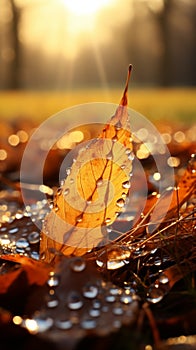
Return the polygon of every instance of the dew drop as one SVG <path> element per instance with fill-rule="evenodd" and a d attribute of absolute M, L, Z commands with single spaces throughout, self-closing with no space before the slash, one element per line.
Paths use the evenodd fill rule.
<path fill-rule="evenodd" d="M 106 226 L 107 225 L 111 223 L 111 218 L 106 218 L 105 221 Z"/>
<path fill-rule="evenodd" d="M 53 273 L 55 272 L 52 272 L 48 275 L 50 276 L 47 282 L 48 286 L 52 288 L 53 287 L 55 287 L 59 285 L 59 280 L 58 276 Z"/>
<path fill-rule="evenodd" d="M 126 181 L 122 183 L 122 187 L 125 189 L 129 189 L 131 186 L 130 181 Z"/>
<path fill-rule="evenodd" d="M 117 316 L 119 316 L 123 314 L 123 309 L 121 305 L 117 303 L 118 304 L 115 304 L 112 310 L 113 314 Z"/>
<path fill-rule="evenodd" d="M 28 236 L 28 240 L 30 244 L 35 244 L 39 242 L 40 241 L 40 237 L 39 232 L 35 231 L 31 232 Z"/>
<path fill-rule="evenodd" d="M 16 248 L 16 252 L 19 254 L 24 254 L 25 253 L 25 249 L 21 248 Z"/>
<path fill-rule="evenodd" d="M 66 174 L 69 175 L 70 175 L 71 171 L 71 168 L 67 168 L 66 170 Z"/>
<path fill-rule="evenodd" d="M 86 202 L 88 206 L 89 205 L 92 203 L 92 196 L 90 196 L 87 200 Z"/>
<path fill-rule="evenodd" d="M 110 151 L 106 156 L 108 160 L 114 159 L 113 158 L 113 153 L 111 149 Z"/>
<path fill-rule="evenodd" d="M 29 245 L 29 243 L 26 238 L 19 238 L 16 242 L 16 247 L 19 248 L 24 249 L 28 247 Z"/>
<path fill-rule="evenodd" d="M 116 201 L 116 205 L 121 208 L 124 207 L 125 203 L 125 200 L 122 198 L 121 198 Z"/>
<path fill-rule="evenodd" d="M 69 188 L 66 188 L 63 193 L 65 196 L 69 194 L 70 191 Z"/>
<path fill-rule="evenodd" d="M 22 211 L 18 211 L 15 215 L 15 218 L 19 220 L 19 219 L 23 218 L 24 214 Z"/>
<path fill-rule="evenodd" d="M 19 230 L 19 228 L 18 227 L 14 227 L 8 230 L 9 235 L 10 234 L 14 234 L 18 232 Z"/>
<path fill-rule="evenodd" d="M 0 244 L 3 245 L 9 245 L 11 241 L 10 240 L 8 235 L 6 234 L 4 234 L 0 236 Z"/>
<path fill-rule="evenodd" d="M 121 295 L 120 300 L 121 303 L 126 304 L 126 305 L 131 303 L 132 302 L 132 298 L 131 295 L 124 293 L 125 294 Z"/>
<path fill-rule="evenodd" d="M 116 135 L 112 137 L 112 141 L 115 142 L 119 141 L 118 140 L 117 136 Z"/>
<path fill-rule="evenodd" d="M 121 288 L 120 288 L 116 286 L 112 286 L 109 290 L 110 294 L 113 295 L 120 295 L 122 291 Z"/>
<path fill-rule="evenodd" d="M 99 317 L 101 313 L 99 309 L 90 309 L 89 311 L 89 315 L 92 317 Z"/>
<path fill-rule="evenodd" d="M 55 212 L 59 211 L 59 207 L 56 205 L 54 208 L 54 210 Z"/>
<path fill-rule="evenodd" d="M 63 180 L 60 180 L 60 186 L 63 187 L 65 182 L 64 178 Z"/>
<path fill-rule="evenodd" d="M 131 153 L 131 149 L 129 148 L 128 147 L 125 151 L 125 154 L 129 155 Z"/>
<path fill-rule="evenodd" d="M 90 284 L 88 284 L 84 286 L 83 289 L 83 296 L 87 298 L 92 299 L 96 297 L 98 293 L 98 287 L 94 285 Z"/>
<path fill-rule="evenodd" d="M 115 124 L 115 128 L 117 131 L 121 129 L 122 128 L 122 124 L 121 121 L 119 121 Z"/>
<path fill-rule="evenodd" d="M 96 328 L 97 324 L 96 320 L 92 319 L 85 319 L 87 320 L 83 320 L 80 324 L 81 328 L 88 330 Z"/>
<path fill-rule="evenodd" d="M 154 287 L 150 287 L 147 293 L 147 300 L 152 303 L 155 304 L 161 301 L 163 298 L 165 294 L 165 293 L 161 288 L 157 288 L 153 286 Z"/>
<path fill-rule="evenodd" d="M 159 266 L 160 266 L 162 262 L 160 258 L 157 257 L 154 262 L 154 265 Z"/>
<path fill-rule="evenodd" d="M 101 186 L 103 183 L 103 179 L 101 178 L 99 178 L 96 182 L 97 187 Z"/>
<path fill-rule="evenodd" d="M 57 299 L 55 298 L 57 297 L 51 296 L 49 300 L 47 302 L 47 307 L 49 308 L 53 308 L 57 307 L 59 303 Z"/>
<path fill-rule="evenodd" d="M 7 223 L 11 223 L 15 220 L 15 216 L 10 216 L 12 217 L 7 217 L 6 221 Z"/>
<path fill-rule="evenodd" d="M 34 251 L 33 250 L 30 254 L 30 255 L 32 259 L 39 260 L 40 257 L 38 252 Z"/>
<path fill-rule="evenodd" d="M 111 233 L 112 231 L 112 230 L 111 226 L 109 226 L 106 228 L 107 232 L 107 233 Z"/>
<path fill-rule="evenodd" d="M 133 161 L 134 159 L 134 154 L 131 152 L 128 156 L 128 160 Z M 132 176 L 132 175 L 131 174 L 131 176 Z"/>
<path fill-rule="evenodd" d="M 126 247 L 122 246 L 115 246 L 113 247 L 107 251 L 107 269 L 110 270 L 114 270 L 120 268 L 126 264 L 127 263 L 127 259 L 129 259 L 131 254 L 130 250 Z M 96 262 L 99 267 L 103 267 L 105 263 L 105 252 L 101 254 L 100 255 L 96 261 Z"/>
<path fill-rule="evenodd" d="M 71 321 L 72 320 L 66 319 L 64 320 L 56 320 L 55 322 L 55 326 L 60 329 L 63 330 L 67 330 L 71 329 L 73 325 Z"/>
<path fill-rule="evenodd" d="M 127 198 L 127 194 L 124 192 L 123 191 L 122 195 L 121 195 L 124 200 Z"/>
<path fill-rule="evenodd" d="M 169 279 L 165 274 L 161 274 L 159 278 L 160 279 L 158 279 L 161 284 L 165 284 L 169 283 Z"/>
<path fill-rule="evenodd" d="M 57 195 L 61 195 L 62 191 L 62 188 L 60 186 L 57 190 Z"/>
<path fill-rule="evenodd" d="M 83 213 L 79 215 L 76 217 L 76 222 L 78 223 L 82 222 L 83 218 Z"/>
<path fill-rule="evenodd" d="M 75 257 L 77 258 L 73 258 L 70 264 L 70 268 L 75 272 L 81 272 L 85 269 L 86 265 L 86 263 L 84 259 L 80 257 Z"/>
<path fill-rule="evenodd" d="M 69 296 L 68 297 L 68 301 L 67 305 L 69 309 L 73 310 L 77 310 L 81 308 L 83 306 L 83 302 L 80 297 L 76 292 L 71 292 Z"/>
<path fill-rule="evenodd" d="M 70 184 L 73 184 L 74 183 L 74 179 L 72 177 L 70 180 Z"/>
<path fill-rule="evenodd" d="M 54 205 L 53 201 L 50 201 L 49 204 L 49 208 L 52 209 L 53 209 Z"/>
<path fill-rule="evenodd" d="M 115 302 L 116 300 L 116 299 L 115 295 L 108 295 L 105 297 L 105 301 L 111 303 Z"/>
<path fill-rule="evenodd" d="M 33 319 L 28 319 L 24 320 L 23 325 L 31 334 L 41 333 L 46 331 L 52 327 L 53 323 L 53 319 L 48 317 L 49 318 L 45 318 L 37 317 Z"/>
<path fill-rule="evenodd" d="M 94 309 L 100 309 L 101 308 L 101 304 L 100 300 L 93 300 L 92 304 Z"/>

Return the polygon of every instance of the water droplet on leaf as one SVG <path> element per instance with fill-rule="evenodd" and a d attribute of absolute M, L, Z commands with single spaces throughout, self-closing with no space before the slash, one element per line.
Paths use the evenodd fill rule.
<path fill-rule="evenodd" d="M 127 263 L 127 259 L 129 259 L 131 254 L 130 250 L 126 247 L 122 246 L 115 246 L 108 250 L 106 255 L 105 256 L 105 252 L 101 254 L 100 255 L 96 261 L 96 262 L 99 267 L 103 267 L 105 263 L 106 265 L 108 270 L 114 270 L 119 268 L 123 266 Z"/>
<path fill-rule="evenodd" d="M 97 187 L 101 186 L 103 183 L 103 179 L 101 178 L 99 178 L 96 182 Z"/>
<path fill-rule="evenodd" d="M 96 328 L 97 324 L 96 320 L 92 319 L 85 319 L 87 320 L 83 320 L 80 324 L 81 328 L 88 330 Z"/>
<path fill-rule="evenodd" d="M 98 293 L 98 287 L 94 285 L 90 284 L 88 284 L 84 286 L 83 289 L 83 296 L 87 298 L 92 299 L 96 297 Z"/>
<path fill-rule="evenodd" d="M 89 311 L 89 315 L 92 317 L 99 317 L 101 313 L 99 309 L 90 309 Z"/>
<path fill-rule="evenodd" d="M 82 222 L 83 218 L 83 213 L 79 215 L 76 217 L 76 222 L 78 223 Z"/>
<path fill-rule="evenodd" d="M 147 299 L 149 302 L 154 304 L 160 302 L 163 298 L 165 294 L 165 293 L 161 288 L 157 288 L 153 286 L 154 287 L 150 287 L 147 293 Z"/>
<path fill-rule="evenodd" d="M 160 279 L 158 279 L 161 284 L 167 284 L 169 282 L 169 278 L 164 274 L 161 274 L 159 278 Z"/>
<path fill-rule="evenodd" d="M 124 207 L 125 203 L 125 200 L 122 198 L 121 198 L 116 201 L 116 205 L 121 208 Z"/>
<path fill-rule="evenodd" d="M 69 188 L 66 188 L 63 193 L 65 196 L 69 194 L 70 191 Z"/>
<path fill-rule="evenodd" d="M 25 249 L 26 248 L 29 246 L 29 243 L 26 238 L 19 238 L 16 242 L 16 247 L 19 248 Z"/>
<path fill-rule="evenodd" d="M 9 235 L 10 234 L 14 234 L 18 232 L 19 230 L 19 228 L 18 227 L 14 227 L 8 230 Z"/>
<path fill-rule="evenodd" d="M 86 263 L 84 259 L 80 257 L 75 257 L 77 258 L 73 258 L 70 264 L 70 268 L 75 272 L 80 272 L 84 270 L 86 266 Z"/>
<path fill-rule="evenodd" d="M 81 308 L 83 306 L 83 302 L 80 297 L 78 293 L 74 292 L 71 292 L 68 297 L 68 300 L 67 305 L 69 308 L 69 309 L 73 310 L 77 310 Z"/>
<path fill-rule="evenodd" d="M 122 183 L 122 187 L 125 189 L 129 189 L 131 186 L 130 181 L 126 181 Z"/>
<path fill-rule="evenodd" d="M 52 288 L 53 287 L 55 287 L 59 285 L 59 280 L 58 276 L 53 273 L 55 272 L 51 272 L 50 275 L 50 276 L 47 282 L 48 286 Z"/>
<path fill-rule="evenodd" d="M 28 240 L 30 244 L 35 244 L 39 242 L 40 238 L 39 232 L 34 231 L 32 232 L 28 235 Z"/>
<path fill-rule="evenodd" d="M 56 320 L 55 322 L 55 326 L 60 329 L 64 330 L 68 330 L 71 329 L 73 324 L 72 324 L 71 320 L 67 319 L 63 320 Z"/>
<path fill-rule="evenodd" d="M 129 295 L 125 293 L 122 295 L 121 295 L 120 299 L 121 303 L 126 304 L 126 305 L 131 303 L 132 302 L 132 298 L 131 295 Z"/>

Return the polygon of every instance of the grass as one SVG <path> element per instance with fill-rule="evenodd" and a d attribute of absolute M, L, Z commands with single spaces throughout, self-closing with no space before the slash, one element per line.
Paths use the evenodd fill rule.
<path fill-rule="evenodd" d="M 59 91 L 4 91 L 0 92 L 0 118 L 11 120 L 20 117 L 27 117 L 32 118 L 36 121 L 40 122 L 62 109 L 70 107 L 75 105 L 92 102 L 102 102 L 119 103 L 122 93 L 123 88 L 114 88 L 107 91 L 93 88 L 91 89 L 79 89 L 67 92 Z M 136 110 L 151 120 L 166 121 L 164 122 L 181 121 L 189 125 L 193 123 L 196 118 L 196 88 L 185 88 L 181 89 L 130 89 L 129 94 L 129 107 Z"/>

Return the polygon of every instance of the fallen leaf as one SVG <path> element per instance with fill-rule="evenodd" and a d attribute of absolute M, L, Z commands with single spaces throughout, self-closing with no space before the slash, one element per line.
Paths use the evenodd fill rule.
<path fill-rule="evenodd" d="M 28 285 L 30 286 L 34 284 L 39 285 L 43 285 L 46 281 L 48 278 L 48 274 L 49 272 L 52 268 L 44 262 L 31 259 L 24 256 L 16 255 L 3 255 L 2 254 L 1 259 L 5 261 L 10 261 L 15 263 L 18 265 L 16 269 L 0 276 L 0 294 L 2 294 L 6 293 L 13 283 L 15 283 L 21 274 L 21 273 L 25 273 Z M 19 287 L 20 289 L 20 284 Z"/>
<path fill-rule="evenodd" d="M 55 266 L 53 271 L 49 274 L 46 292 L 42 301 L 42 307 L 31 315 L 30 321 L 24 317 L 22 324 L 30 333 L 36 333 L 41 336 L 63 344 L 68 340 L 72 339 L 75 344 L 81 339 L 89 335 L 104 336 L 117 331 L 121 325 L 133 326 L 136 322 L 139 311 L 139 302 L 137 296 L 105 279 L 103 275 L 97 268 L 95 261 L 91 260 L 87 260 L 81 257 L 67 257 L 63 256 L 59 264 Z M 31 326 L 31 320 L 35 326 L 32 330 Z"/>
<path fill-rule="evenodd" d="M 58 191 L 54 199 L 54 207 L 45 219 L 41 236 L 41 243 L 40 248 L 41 254 L 45 253 L 45 260 L 51 262 L 54 257 L 54 251 L 60 252 L 66 255 L 82 255 L 100 244 L 104 245 L 108 243 L 106 226 L 112 224 L 126 203 L 126 199 L 130 188 L 130 173 L 132 170 L 132 143 L 129 119 L 127 109 L 127 93 L 129 80 L 132 66 L 130 66 L 123 96 L 115 114 L 105 126 L 102 131 L 99 137 L 90 141 L 84 149 L 81 149 L 72 165 L 70 173 L 65 180 L 63 185 Z"/>
<path fill-rule="evenodd" d="M 171 188 L 164 192 L 161 197 L 152 195 L 148 197 L 146 203 L 145 207 L 143 211 L 143 217 L 139 216 L 137 214 L 135 221 L 133 230 L 135 235 L 140 235 L 146 233 L 150 233 L 150 231 L 153 227 L 160 228 L 161 224 L 164 225 L 167 220 L 171 218 L 178 219 L 179 214 L 181 206 L 196 192 L 196 163 L 194 155 L 192 155 L 190 160 L 184 173 L 174 188 Z M 129 241 L 129 235 L 127 232 L 127 238 L 123 238 L 124 241 Z M 168 206 L 168 201 L 170 202 L 169 207 Z M 153 216 L 150 215 L 153 214 Z"/>

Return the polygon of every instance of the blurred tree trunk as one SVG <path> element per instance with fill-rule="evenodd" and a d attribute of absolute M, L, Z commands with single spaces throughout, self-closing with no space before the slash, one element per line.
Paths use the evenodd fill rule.
<path fill-rule="evenodd" d="M 164 86 L 168 86 L 171 85 L 172 81 L 172 66 L 171 51 L 170 24 L 170 17 L 171 11 L 173 7 L 173 0 L 164 0 L 163 9 L 157 15 L 157 19 L 159 27 L 161 44 L 162 48 L 162 54 L 160 58 L 160 85 Z"/>
<path fill-rule="evenodd" d="M 20 20 L 21 10 L 16 4 L 14 0 L 9 0 L 10 7 L 12 12 L 12 19 L 10 31 L 11 33 L 11 39 L 13 51 L 14 52 L 13 59 L 10 64 L 11 64 L 10 69 L 10 84 L 9 88 L 12 89 L 16 89 L 20 88 L 20 61 L 21 63 L 20 56 L 20 52 L 19 31 L 19 24 Z"/>

